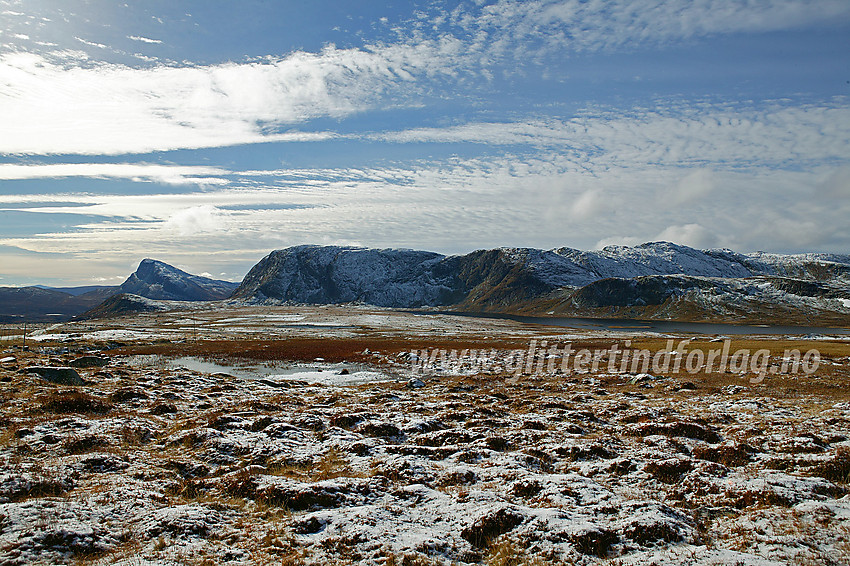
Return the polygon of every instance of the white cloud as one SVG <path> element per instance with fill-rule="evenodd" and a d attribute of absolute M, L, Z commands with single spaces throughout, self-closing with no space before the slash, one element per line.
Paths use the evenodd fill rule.
<path fill-rule="evenodd" d="M 429 90 L 428 78 L 443 77 L 462 87 L 465 74 L 491 76 L 497 64 L 548 50 L 560 57 L 563 50 L 588 51 L 623 48 L 722 33 L 779 30 L 850 18 L 850 5 L 844 0 L 663 0 L 597 2 L 537 0 L 502 0 L 494 4 L 461 7 L 408 22 L 411 30 L 398 42 L 343 49 L 330 46 L 317 53 L 298 52 L 252 62 L 169 66 L 160 64 L 141 68 L 93 62 L 78 52 L 51 53 L 50 57 L 19 52 L 0 55 L 0 90 L 4 95 L 0 126 L 0 154 L 121 154 L 301 139 L 306 135 L 281 130 L 320 117 L 341 118 L 373 108 L 416 105 L 418 94 Z M 474 124 L 441 131 L 417 130 L 385 136 L 397 142 L 432 138 L 505 143 L 552 144 L 564 139 L 563 134 L 579 134 L 579 141 L 605 132 L 582 132 L 580 121 L 563 123 L 539 121 L 521 125 Z M 776 140 L 792 151 L 799 135 L 788 129 Z M 714 123 L 721 133 L 746 129 L 746 124 L 728 124 Z M 683 126 L 681 116 L 668 116 L 671 127 Z M 161 40 L 131 35 L 134 41 L 152 44 Z M 703 147 L 695 146 L 684 151 L 697 156 Z M 85 45 L 110 48 L 78 37 Z M 639 143 L 626 150 L 647 152 Z M 696 122 L 702 118 L 696 114 L 683 121 Z M 720 142 L 738 143 L 734 135 Z M 650 142 L 650 149 L 664 151 Z"/>
<path fill-rule="evenodd" d="M 589 110 L 570 120 L 533 120 L 504 123 L 471 123 L 443 128 L 421 128 L 372 135 L 378 139 L 392 142 L 481 143 L 504 145 L 524 145 L 554 149 L 592 167 L 677 165 L 695 167 L 731 168 L 754 165 L 799 167 L 803 163 L 847 159 L 845 147 L 850 147 L 850 107 L 845 99 L 839 98 L 831 102 L 801 106 L 771 103 L 762 108 L 733 108 L 715 105 L 697 104 L 689 106 L 660 106 L 654 110 L 608 111 Z M 708 181 L 706 172 L 700 181 L 704 184 Z"/>
<path fill-rule="evenodd" d="M 815 197 L 827 202 L 832 202 L 836 199 L 846 200 L 850 199 L 850 166 L 843 166 L 832 171 L 822 180 L 816 188 L 816 192 Z"/>
<path fill-rule="evenodd" d="M 162 40 L 154 39 L 141 36 L 127 36 L 127 38 L 132 40 L 149 44 L 163 44 Z"/>
<path fill-rule="evenodd" d="M 200 205 L 177 211 L 169 216 L 163 226 L 166 231 L 172 231 L 182 237 L 204 235 L 219 231 L 227 231 L 228 217 L 223 211 L 212 205 Z"/>
<path fill-rule="evenodd" d="M 660 241 L 668 241 L 700 249 L 704 249 L 716 247 L 719 241 L 716 235 L 701 225 L 695 223 L 691 224 L 669 226 L 659 233 L 653 240 Z"/>
<path fill-rule="evenodd" d="M 590 189 L 582 193 L 574 202 L 570 211 L 573 218 L 580 219 L 585 219 L 594 217 L 603 211 L 612 204 L 609 200 L 606 204 L 605 198 L 601 195 L 599 191 L 594 189 Z"/>
<path fill-rule="evenodd" d="M 192 184 L 217 185 L 228 183 L 226 179 L 219 176 L 230 174 L 227 170 L 216 167 L 118 163 L 66 163 L 62 164 L 37 164 L 33 165 L 13 164 L 0 164 L 0 180 L 19 180 L 79 177 L 127 179 L 162 183 L 175 185 Z"/>
<path fill-rule="evenodd" d="M 198 148 L 273 141 L 325 139 L 331 135 L 278 131 L 284 127 L 318 117 L 340 118 L 369 108 L 389 92 L 401 93 L 414 86 L 413 74 L 434 75 L 449 71 L 445 65 L 436 63 L 449 57 L 439 42 L 424 42 L 415 46 L 398 45 L 368 50 L 327 48 L 318 54 L 297 52 L 283 58 L 248 63 L 195 66 L 135 68 L 113 64 L 95 64 L 72 60 L 61 62 L 35 54 L 15 53 L 0 55 L 0 90 L 5 94 L 0 122 L 0 154 L 108 154 L 137 153 L 183 148 Z"/>
<path fill-rule="evenodd" d="M 501 0 L 480 9 L 466 10 L 454 22 L 467 33 L 483 32 L 486 39 L 481 46 L 504 50 L 514 49 L 518 45 L 531 53 L 541 50 L 593 51 L 632 48 L 636 45 L 656 44 L 711 35 L 744 32 L 765 32 L 799 28 L 818 23 L 827 23 L 850 18 L 850 4 L 843 0 L 644 0 L 637 2 L 630 0 L 593 1 L 571 0 Z"/>
<path fill-rule="evenodd" d="M 183 194 L 139 195 L 0 195 L 0 202 L 30 213 L 83 215 L 78 225 L 32 236 L 0 238 L 1 245 L 84 258 L 94 266 L 113 264 L 122 257 L 154 257 L 197 266 L 198 271 L 241 273 L 271 249 L 305 243 L 352 243 L 381 247 L 394 246 L 428 249 L 452 253 L 502 245 L 594 247 L 610 244 L 633 244 L 662 239 L 699 247 L 729 247 L 743 251 L 762 249 L 773 251 L 850 251 L 850 231 L 842 228 L 850 212 L 850 201 L 832 201 L 826 206 L 810 196 L 836 168 L 822 167 L 808 172 L 765 169 L 711 172 L 716 187 L 709 205 L 684 208 L 672 203 L 658 205 L 657 190 L 682 181 L 682 170 L 676 167 L 616 168 L 592 175 L 574 168 L 569 159 L 553 155 L 549 159 L 509 157 L 414 165 L 410 168 L 361 170 L 353 177 L 348 170 L 275 171 L 256 188 L 220 188 Z M 256 181 L 261 173 L 254 171 L 246 180 Z M 13 203 L 37 202 L 27 209 Z M 89 220 L 98 215 L 109 220 Z"/>
<path fill-rule="evenodd" d="M 534 146 L 549 146 L 563 143 L 576 132 L 568 124 L 558 120 L 543 120 L 533 119 L 526 122 L 492 123 L 483 122 L 471 123 L 441 128 L 417 128 L 394 132 L 388 132 L 370 135 L 371 139 L 397 143 L 419 143 L 423 142 L 452 143 L 460 142 L 505 145 L 526 144 Z"/>
<path fill-rule="evenodd" d="M 691 202 L 698 201 L 711 194 L 716 188 L 711 171 L 704 169 L 699 169 L 688 174 L 678 181 L 674 187 L 668 191 L 665 200 L 677 205 L 685 204 Z"/>
<path fill-rule="evenodd" d="M 85 45 L 92 47 L 96 47 L 100 49 L 108 49 L 108 46 L 104 44 L 89 41 L 79 37 L 74 37 L 75 40 Z"/>

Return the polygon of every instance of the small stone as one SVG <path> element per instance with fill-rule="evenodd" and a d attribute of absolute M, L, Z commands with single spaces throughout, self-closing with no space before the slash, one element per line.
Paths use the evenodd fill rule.
<path fill-rule="evenodd" d="M 407 383 L 407 387 L 410 388 L 421 388 L 425 387 L 425 382 L 417 378 L 411 378 Z"/>

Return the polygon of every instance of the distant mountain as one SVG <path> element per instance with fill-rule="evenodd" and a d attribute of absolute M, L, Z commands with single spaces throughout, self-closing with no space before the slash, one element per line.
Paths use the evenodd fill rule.
<path fill-rule="evenodd" d="M 62 321 L 89 312 L 115 312 L 121 310 L 131 313 L 134 304 L 142 310 L 152 305 L 135 300 L 141 298 L 157 300 L 188 301 L 207 301 L 224 299 L 230 296 L 239 284 L 189 274 L 160 261 L 145 258 L 134 273 L 120 286 L 101 286 L 54 288 L 42 286 L 20 287 L 0 287 L 0 322 L 33 321 Z M 111 302 L 100 310 L 92 310 L 112 297 L 125 294 L 137 297 Z"/>
<path fill-rule="evenodd" d="M 583 251 L 567 248 L 544 250 L 529 248 L 504 248 L 476 251 L 466 255 L 446 256 L 424 251 L 326 246 L 298 246 L 272 252 L 252 268 L 232 297 L 262 303 L 336 303 L 357 302 L 395 308 L 444 307 L 462 311 L 694 320 L 737 320 L 753 322 L 823 323 L 845 325 L 850 321 L 850 256 L 823 254 L 782 255 L 761 253 L 741 254 L 725 249 L 699 250 L 666 242 L 653 242 L 634 247 L 611 246 L 598 251 Z"/>
<path fill-rule="evenodd" d="M 34 285 L 33 287 L 46 290 L 51 290 L 63 292 L 75 296 L 93 292 L 109 293 L 113 293 L 117 290 L 117 286 L 92 285 L 90 286 L 62 287 L 55 287 L 40 285 Z"/>
<path fill-rule="evenodd" d="M 117 292 L 137 295 L 151 299 L 186 301 L 203 301 L 218 300 L 228 298 L 239 285 L 236 283 L 212 279 L 187 273 L 165 263 L 151 259 L 143 259 L 134 273 L 118 288 Z"/>
<path fill-rule="evenodd" d="M 727 249 L 699 250 L 666 242 L 655 242 L 633 247 L 611 246 L 594 252 L 571 249 L 500 248 L 450 256 L 426 251 L 307 245 L 273 251 L 251 269 L 240 284 L 188 274 L 163 262 L 146 258 L 120 287 L 74 288 L 0 288 L 0 321 L 33 320 L 63 320 L 85 313 L 84 317 L 107 316 L 176 308 L 161 301 L 210 301 L 230 298 L 243 302 L 266 304 L 296 303 L 313 304 L 361 303 L 394 308 L 437 307 L 456 311 L 623 318 L 850 326 L 850 256 L 829 254 L 778 255 L 759 252 L 744 255 Z"/>
<path fill-rule="evenodd" d="M 18 288 L 12 287 L 0 287 L 0 322 L 35 321 L 57 321 L 66 320 L 99 304 L 115 292 L 116 287 L 99 287 L 76 295 L 56 289 L 31 286 Z"/>

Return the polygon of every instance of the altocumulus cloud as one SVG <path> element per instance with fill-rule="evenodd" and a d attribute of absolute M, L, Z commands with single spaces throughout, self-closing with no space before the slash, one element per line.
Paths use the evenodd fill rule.
<path fill-rule="evenodd" d="M 548 149 L 557 148 L 559 152 L 603 169 L 613 166 L 697 166 L 710 163 L 720 167 L 760 166 L 779 167 L 846 159 L 846 147 L 850 146 L 850 108 L 843 97 L 830 102 L 800 106 L 791 106 L 777 102 L 767 103 L 759 108 L 698 103 L 687 106 L 661 103 L 654 109 L 614 110 L 590 109 L 571 119 L 535 119 L 519 122 L 489 123 L 471 123 L 441 128 L 420 128 L 371 135 L 375 139 L 399 143 L 453 143 L 464 142 L 499 145 L 527 145 Z"/>
<path fill-rule="evenodd" d="M 741 31 L 773 31 L 850 18 L 850 4 L 842 0 L 731 1 L 727 0 L 649 0 L 642 2 L 523 1 L 503 0 L 487 6 L 461 5 L 450 11 L 434 8 L 431 14 L 401 23 L 396 41 L 343 49 L 330 46 L 317 53 L 298 52 L 246 62 L 209 65 L 183 64 L 158 64 L 141 68 L 90 60 L 87 55 L 68 51 L 45 54 L 13 52 L 0 55 L 0 90 L 5 94 L 0 154 L 118 154 L 267 142 L 327 139 L 328 133 L 284 131 L 291 126 L 321 117 L 341 118 L 372 108 L 419 104 L 418 95 L 432 86 L 426 81 L 440 76 L 456 82 L 464 73 L 489 77 L 501 62 L 518 59 L 536 50 L 600 51 Z M 545 134 L 539 126 L 521 132 L 515 127 L 511 136 Z M 135 42 L 154 45 L 162 40 L 130 35 Z"/>
<path fill-rule="evenodd" d="M 501 0 L 477 10 L 457 10 L 452 20 L 467 33 L 482 32 L 478 37 L 487 37 L 482 42 L 505 50 L 517 45 L 527 46 L 531 43 L 531 51 L 549 50 L 596 51 L 612 50 L 637 44 L 654 45 L 722 33 L 775 31 L 850 18 L 850 4 L 842 0 L 641 0 L 616 0 L 605 2 L 588 2 L 580 0 Z"/>

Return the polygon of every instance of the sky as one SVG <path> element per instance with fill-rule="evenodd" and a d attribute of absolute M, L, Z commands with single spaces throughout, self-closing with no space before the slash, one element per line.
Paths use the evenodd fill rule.
<path fill-rule="evenodd" d="M 635 0 L 362 1 L 344 0 L 211 2 L 207 1 L 0 0 L 0 286 L 119 284 L 148 256 L 192 272 L 237 281 L 269 251 L 303 243 L 426 249 L 450 254 L 500 246 L 591 249 L 663 240 L 700 248 L 729 248 L 739 251 L 850 253 L 850 3 L 845 0 Z"/>

